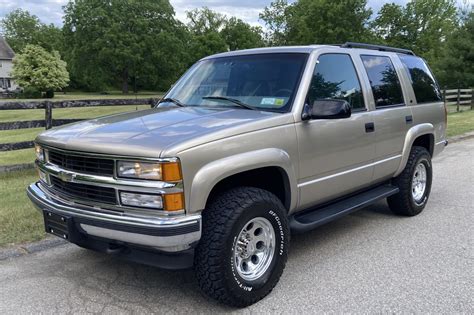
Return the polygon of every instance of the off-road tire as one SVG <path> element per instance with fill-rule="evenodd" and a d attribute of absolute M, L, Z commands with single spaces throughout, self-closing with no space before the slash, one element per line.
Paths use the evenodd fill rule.
<path fill-rule="evenodd" d="M 429 197 L 432 183 L 432 166 L 430 153 L 423 147 L 414 146 L 411 150 L 406 166 L 402 173 L 392 180 L 392 184 L 399 188 L 399 192 L 396 194 L 387 198 L 388 204 L 392 212 L 399 215 L 408 216 L 415 216 L 422 212 L 425 207 Z M 412 181 L 416 167 L 419 163 L 423 163 L 427 171 L 426 187 L 423 196 L 420 202 L 416 202 L 412 194 Z"/>
<path fill-rule="evenodd" d="M 279 199 L 273 194 L 265 190 L 251 187 L 239 187 L 222 193 L 215 197 L 203 212 L 202 223 L 202 237 L 196 249 L 195 256 L 195 272 L 200 287 L 206 295 L 222 303 L 236 307 L 244 307 L 252 304 L 260 300 L 270 293 L 277 283 L 285 267 L 289 245 L 290 234 L 286 210 Z M 275 250 L 270 265 L 263 275 L 251 282 L 244 280 L 235 269 L 234 262 L 234 244 L 240 232 L 251 219 L 261 217 L 269 221 L 275 232 Z"/>

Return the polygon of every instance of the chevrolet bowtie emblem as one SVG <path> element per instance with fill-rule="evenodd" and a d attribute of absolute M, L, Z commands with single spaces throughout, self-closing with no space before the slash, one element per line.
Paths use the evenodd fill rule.
<path fill-rule="evenodd" d="M 58 176 L 62 181 L 67 182 L 73 182 L 75 177 L 75 174 L 70 173 L 62 171 L 60 171 L 58 175 Z"/>

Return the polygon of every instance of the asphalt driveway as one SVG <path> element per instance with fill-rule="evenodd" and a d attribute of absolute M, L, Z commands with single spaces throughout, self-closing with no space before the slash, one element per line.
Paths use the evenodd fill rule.
<path fill-rule="evenodd" d="M 212 302 L 201 295 L 192 271 L 172 272 L 117 260 L 106 255 L 84 250 L 68 243 L 48 250 L 0 261 L 0 313 L 84 313 L 88 312 L 123 313 L 202 313 L 206 312 L 279 313 L 339 312 L 372 313 L 388 312 L 474 313 L 474 139 L 450 145 L 434 162 L 434 180 L 431 198 L 424 212 L 415 218 L 403 218 L 392 215 L 384 202 L 378 204 L 303 235 L 294 236 L 286 269 L 278 286 L 266 299 L 246 309 L 231 309 Z"/>

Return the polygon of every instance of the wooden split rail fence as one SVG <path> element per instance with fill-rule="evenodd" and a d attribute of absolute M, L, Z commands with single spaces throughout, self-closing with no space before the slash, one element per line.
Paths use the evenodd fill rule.
<path fill-rule="evenodd" d="M 461 110 L 461 106 L 469 106 L 472 111 L 474 108 L 474 96 L 473 89 L 449 89 L 451 90 L 444 89 L 443 91 L 444 101 L 445 105 L 450 106 L 456 106 L 456 112 L 459 112 Z"/>
<path fill-rule="evenodd" d="M 84 120 L 82 119 L 53 119 L 53 109 L 58 108 L 96 107 L 99 106 L 117 106 L 140 105 L 150 105 L 152 108 L 158 99 L 149 98 L 147 99 L 116 99 L 94 100 L 55 101 L 11 102 L 6 102 L 0 103 L 0 117 L 2 110 L 44 109 L 46 119 L 42 120 L 21 121 L 11 122 L 0 122 L 0 131 L 33 128 L 39 128 L 43 127 L 47 129 L 65 124 Z M 34 147 L 34 141 L 25 141 L 13 143 L 0 143 L 0 152 L 24 149 Z M 28 168 L 32 167 L 32 163 L 26 164 L 18 164 L 14 165 L 0 166 L 0 173 L 3 172 Z"/>
<path fill-rule="evenodd" d="M 46 129 L 57 126 L 82 120 L 83 119 L 53 119 L 52 113 L 54 108 L 92 107 L 99 106 L 149 105 L 152 106 L 156 103 L 157 99 L 151 98 L 146 99 L 116 99 L 94 100 L 60 101 L 13 102 L 8 102 L 0 103 L 0 110 L 13 110 L 36 109 L 44 109 L 45 113 L 45 120 L 40 120 L 9 122 L 0 122 L 0 131 L 5 130 L 9 130 L 44 127 Z M 473 89 L 443 89 L 444 103 L 449 106 L 455 106 L 458 113 L 462 107 L 470 106 L 471 111 L 474 109 L 474 97 Z M 0 152 L 24 149 L 34 147 L 34 141 L 23 141 L 25 142 L 7 143 L 0 143 Z M 32 163 L 27 164 L 21 164 L 4 166 L 0 166 L 0 172 L 22 169 L 31 167 Z"/>

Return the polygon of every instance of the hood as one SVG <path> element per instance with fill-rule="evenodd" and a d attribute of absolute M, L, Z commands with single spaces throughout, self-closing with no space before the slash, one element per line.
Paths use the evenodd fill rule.
<path fill-rule="evenodd" d="M 161 157 L 163 151 L 179 144 L 180 148 L 186 148 L 185 142 L 193 146 L 238 134 L 271 127 L 288 121 L 290 115 L 276 113 L 235 108 L 213 108 L 193 107 L 173 108 L 159 108 L 134 112 L 118 114 L 63 126 L 49 130 L 40 134 L 35 140 L 39 143 L 67 150 L 83 151 L 108 154 L 147 157 Z"/>

